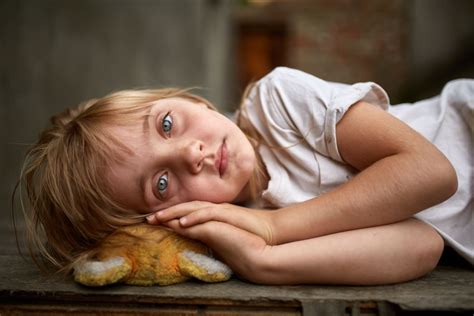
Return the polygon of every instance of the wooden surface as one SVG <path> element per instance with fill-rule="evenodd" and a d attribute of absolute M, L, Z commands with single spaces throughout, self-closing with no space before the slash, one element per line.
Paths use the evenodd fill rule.
<path fill-rule="evenodd" d="M 6 212 L 0 215 L 3 219 L 0 223 L 0 316 L 13 315 L 149 315 L 157 314 L 163 315 L 336 315 L 474 315 L 474 269 L 452 252 L 446 252 L 440 265 L 431 273 L 423 278 L 402 284 L 382 286 L 266 286 L 252 284 L 236 279 L 217 284 L 191 282 L 165 287 L 156 286 L 144 287 L 119 285 L 102 288 L 88 288 L 75 283 L 71 278 L 64 279 L 43 277 L 32 263 L 23 259 L 18 255 L 10 215 Z M 20 235 L 24 235 L 20 221 L 19 227 Z"/>
<path fill-rule="evenodd" d="M 360 303 L 365 304 L 374 310 L 375 303 L 387 303 L 401 310 L 422 311 L 474 311 L 474 272 L 466 267 L 440 266 L 429 275 L 421 279 L 399 285 L 359 287 L 349 286 L 264 286 L 252 284 L 235 279 L 220 284 L 208 284 L 193 282 L 164 287 L 141 287 L 120 285 L 103 288 L 89 288 L 76 284 L 71 279 L 43 278 L 34 267 L 17 255 L 0 255 L 0 310 L 13 312 L 44 311 L 45 315 L 55 310 L 57 314 L 68 313 L 80 315 L 87 311 L 91 313 L 101 311 L 100 315 L 112 314 L 135 315 L 138 310 L 143 315 L 158 311 L 175 314 L 194 315 L 199 312 L 207 315 L 232 313 L 236 311 L 246 314 L 295 315 L 302 314 L 304 308 L 310 311 L 322 306 L 341 306 L 342 310 Z"/>

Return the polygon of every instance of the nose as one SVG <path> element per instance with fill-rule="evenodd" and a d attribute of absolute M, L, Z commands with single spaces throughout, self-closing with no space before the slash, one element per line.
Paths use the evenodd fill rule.
<path fill-rule="evenodd" d="M 179 144 L 179 148 L 177 148 L 178 152 L 178 158 L 176 162 L 178 163 L 187 170 L 192 173 L 195 174 L 199 173 L 203 168 L 204 152 L 204 147 L 202 142 L 198 140 L 187 140 L 189 141 L 184 141 Z"/>

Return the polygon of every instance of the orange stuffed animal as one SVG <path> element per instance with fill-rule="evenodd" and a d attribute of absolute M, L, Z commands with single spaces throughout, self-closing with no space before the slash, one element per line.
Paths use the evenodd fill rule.
<path fill-rule="evenodd" d="M 185 238 L 163 227 L 144 224 L 122 227 L 107 237 L 103 241 L 92 253 L 93 260 L 85 260 L 77 264 L 74 269 L 74 278 L 76 282 L 89 286 L 101 286 L 114 283 L 123 283 L 135 285 L 168 285 L 183 282 L 191 278 L 195 278 L 207 282 L 219 282 L 227 280 L 231 277 L 232 272 L 228 266 L 212 257 L 210 249 L 202 243 Z"/>

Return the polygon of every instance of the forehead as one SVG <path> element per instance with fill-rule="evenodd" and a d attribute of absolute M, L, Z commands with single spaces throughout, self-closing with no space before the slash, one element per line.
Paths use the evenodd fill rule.
<path fill-rule="evenodd" d="M 199 109 L 212 109 L 208 105 L 200 101 L 182 97 L 172 97 L 170 98 L 166 98 L 155 101 L 151 106 L 150 113 L 153 113 L 161 109 L 168 108 L 172 109 L 173 108 L 178 108 L 181 110 L 186 110 L 193 111 Z"/>
<path fill-rule="evenodd" d="M 117 108 L 104 124 L 105 130 L 112 133 L 112 135 L 117 134 L 124 136 L 128 135 L 131 136 L 139 134 L 144 131 L 146 132 L 152 120 L 160 110 L 177 108 L 184 109 L 192 109 L 196 103 L 181 97 L 168 98 L 160 99 L 145 105 L 129 108 Z"/>

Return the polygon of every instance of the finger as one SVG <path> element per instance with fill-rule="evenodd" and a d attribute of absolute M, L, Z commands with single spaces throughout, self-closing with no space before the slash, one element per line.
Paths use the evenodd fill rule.
<path fill-rule="evenodd" d="M 185 215 L 179 219 L 180 223 L 183 227 L 188 227 L 196 225 L 205 223 L 209 221 L 216 220 L 220 221 L 223 218 L 225 218 L 225 211 L 221 208 L 213 206 L 208 207 L 194 211 Z"/>
<path fill-rule="evenodd" d="M 166 222 L 160 224 L 171 229 L 176 232 L 181 229 L 181 225 L 180 225 L 178 220 L 175 220 L 177 219 Z"/>
<path fill-rule="evenodd" d="M 217 229 L 218 225 L 218 222 L 214 222 L 210 221 L 212 222 L 208 222 L 190 227 L 182 227 L 182 225 L 179 229 L 179 233 L 182 235 L 192 239 L 196 239 L 201 241 L 205 243 L 209 240 L 216 238 L 218 238 L 218 233 L 219 229 Z"/>
<path fill-rule="evenodd" d="M 180 221 L 175 219 L 164 223 L 163 224 L 163 225 L 171 229 L 176 233 L 185 237 L 187 237 L 193 239 L 197 239 L 199 240 L 205 236 L 209 235 L 208 234 L 209 229 L 210 225 L 202 224 L 204 225 L 198 225 L 188 228 L 183 227 L 179 222 Z"/>
<path fill-rule="evenodd" d="M 147 222 L 152 223 L 165 222 L 182 217 L 201 208 L 208 206 L 213 203 L 198 201 L 192 201 L 190 202 L 180 203 L 152 214 L 147 217 Z"/>
<path fill-rule="evenodd" d="M 183 208 L 176 208 L 172 207 L 167 209 L 161 210 L 153 213 L 147 216 L 146 219 L 149 224 L 155 224 L 167 222 L 171 220 L 179 218 L 187 214 L 187 212 L 192 211 L 188 208 L 189 209 Z"/>
<path fill-rule="evenodd" d="M 240 226 L 248 220 L 248 214 L 233 205 L 231 207 L 221 204 L 215 204 L 190 213 L 180 218 L 180 222 L 182 226 L 187 227 L 203 223 L 210 221 L 217 221 L 226 223 L 237 226 Z"/>
<path fill-rule="evenodd" d="M 156 217 L 156 213 L 152 213 L 152 214 L 146 216 L 146 220 L 148 224 L 154 224 L 152 225 L 159 224 L 160 224 L 159 220 Z"/>
<path fill-rule="evenodd" d="M 238 226 L 238 222 L 242 219 L 243 211 L 242 213 L 243 208 L 230 204 L 225 203 L 223 204 L 206 203 L 202 204 L 200 208 L 181 217 L 180 220 L 181 225 L 187 227 L 203 223 L 210 221 L 218 221 L 236 225 Z"/>
<path fill-rule="evenodd" d="M 181 226 L 178 220 L 172 220 L 170 221 L 162 224 L 172 230 L 174 232 L 182 236 L 193 239 L 199 239 L 203 234 L 203 232 L 202 225 L 195 226 L 190 228 L 186 228 Z"/>

